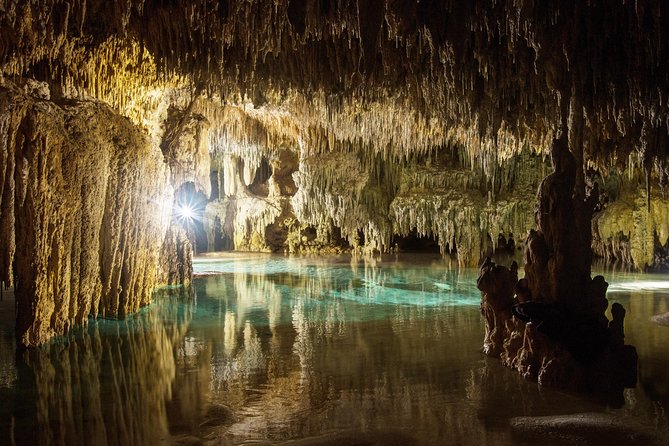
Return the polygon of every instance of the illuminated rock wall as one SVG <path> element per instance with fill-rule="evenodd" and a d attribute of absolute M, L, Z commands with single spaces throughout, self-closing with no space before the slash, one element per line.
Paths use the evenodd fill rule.
<path fill-rule="evenodd" d="M 169 171 L 158 148 L 151 144 L 145 133 L 101 103 L 64 100 L 56 102 L 27 96 L 13 87 L 0 89 L 1 114 L 0 119 L 0 184 L 2 188 L 0 222 L 2 229 L 0 276 L 6 284 L 15 284 L 18 310 L 17 334 L 20 344 L 31 345 L 43 343 L 51 336 L 65 333 L 72 325 L 85 323 L 89 315 L 121 317 L 150 302 L 159 271 L 159 255 L 171 213 L 172 189 L 169 184 Z"/>
<path fill-rule="evenodd" d="M 638 186 L 625 189 L 617 199 L 609 204 L 604 211 L 595 216 L 593 223 L 595 230 L 595 237 L 593 241 L 594 253 L 610 261 L 615 261 L 634 266 L 639 269 L 652 268 L 669 268 L 669 198 L 663 191 L 656 189 L 651 190 L 651 201 L 647 201 L 647 192 Z"/>

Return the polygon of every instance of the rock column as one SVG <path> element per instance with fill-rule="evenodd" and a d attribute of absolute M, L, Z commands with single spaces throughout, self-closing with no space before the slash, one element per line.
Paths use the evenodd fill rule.
<path fill-rule="evenodd" d="M 601 275 L 591 279 L 591 218 L 598 192 L 594 188 L 586 198 L 583 182 L 578 180 L 578 165 L 564 133 L 562 137 L 554 139 L 551 150 L 551 160 L 554 172 L 544 179 L 539 189 L 535 214 L 537 229 L 531 230 L 526 240 L 525 263 L 525 278 L 518 280 L 516 264 L 509 268 L 496 265 L 488 259 L 482 265 L 477 285 L 482 292 L 482 312 L 486 318 L 485 353 L 501 359 L 503 363 L 542 384 L 586 392 L 619 392 L 626 386 L 633 386 L 636 382 L 636 352 L 634 347 L 624 345 L 623 321 L 624 309 L 617 304 L 612 308 L 613 320 L 609 322 L 605 314 L 608 304 L 605 296 L 608 285 Z"/>

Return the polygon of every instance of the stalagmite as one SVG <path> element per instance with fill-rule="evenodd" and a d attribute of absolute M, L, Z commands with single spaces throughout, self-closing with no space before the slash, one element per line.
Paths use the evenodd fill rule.
<path fill-rule="evenodd" d="M 551 151 L 552 174 L 543 180 L 538 192 L 535 216 L 537 229 L 531 230 L 526 241 L 525 256 L 525 278 L 518 280 L 518 267 L 515 261 L 510 270 L 487 259 L 481 267 L 477 285 L 482 293 L 481 309 L 486 319 L 484 353 L 501 359 L 504 364 L 519 371 L 524 376 L 538 380 L 540 384 L 587 392 L 611 393 L 622 400 L 622 389 L 636 385 L 637 354 L 633 346 L 624 345 L 623 321 L 625 312 L 618 302 L 611 308 L 613 320 L 609 321 L 604 313 L 609 305 L 605 296 L 608 285 L 601 275 L 591 279 L 591 219 L 598 193 L 596 186 L 586 198 L 584 184 L 579 182 L 577 171 L 581 168 L 572 154 L 578 150 L 573 145 L 576 141 L 570 138 L 569 147 L 565 131 L 560 138 L 555 139 Z"/>

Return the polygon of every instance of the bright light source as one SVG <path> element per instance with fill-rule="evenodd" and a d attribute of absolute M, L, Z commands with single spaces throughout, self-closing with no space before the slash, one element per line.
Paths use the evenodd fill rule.
<path fill-rule="evenodd" d="M 175 212 L 175 216 L 181 221 L 185 223 L 189 223 L 193 221 L 196 217 L 196 212 L 190 205 L 186 204 L 176 205 Z"/>

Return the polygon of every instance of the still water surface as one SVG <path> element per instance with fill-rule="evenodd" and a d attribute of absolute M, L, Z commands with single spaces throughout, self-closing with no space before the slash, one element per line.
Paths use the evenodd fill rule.
<path fill-rule="evenodd" d="M 479 311 L 480 294 L 475 287 L 476 270 L 452 268 L 446 259 L 425 256 L 375 261 L 342 257 L 325 259 L 248 255 L 196 259 L 193 290 L 161 289 L 155 303 L 123 321 L 91 320 L 87 328 L 76 330 L 44 347 L 15 355 L 13 344 L 13 303 L 7 294 L 0 308 L 0 444 L 199 444 L 431 444 L 488 445 L 537 444 L 537 439 L 509 427 L 521 417 L 540 417 L 586 413 L 603 415 L 621 429 L 608 436 L 588 427 L 577 438 L 559 430 L 541 438 L 541 444 L 627 444 L 643 444 L 650 437 L 659 444 L 669 437 L 669 328 L 651 323 L 650 316 L 669 311 L 669 276 L 607 272 L 610 300 L 621 302 L 627 310 L 627 342 L 636 345 L 640 358 L 639 385 L 625 392 L 626 405 L 617 409 L 581 396 L 540 388 L 480 354 L 484 326 Z"/>

